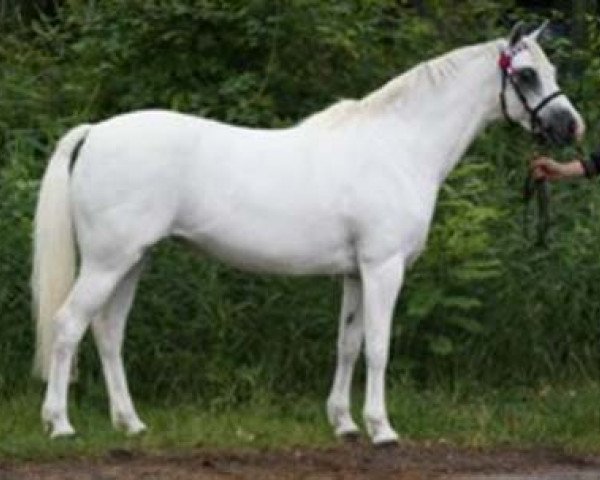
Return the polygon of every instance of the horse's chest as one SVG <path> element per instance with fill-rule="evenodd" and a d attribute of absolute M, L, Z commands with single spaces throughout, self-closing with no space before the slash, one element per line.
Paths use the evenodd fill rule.
<path fill-rule="evenodd" d="M 402 254 L 410 264 L 422 252 L 425 247 L 430 227 L 434 204 L 434 198 L 430 199 L 421 198 L 419 202 L 409 197 L 380 204 L 372 208 L 365 216 L 361 223 L 363 241 L 361 243 L 362 255 L 368 258 L 386 258 L 392 255 Z"/>

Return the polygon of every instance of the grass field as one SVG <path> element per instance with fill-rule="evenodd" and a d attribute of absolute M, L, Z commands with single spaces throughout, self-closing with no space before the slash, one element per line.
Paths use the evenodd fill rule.
<path fill-rule="evenodd" d="M 264 396 L 246 405 L 233 408 L 189 404 L 172 406 L 139 404 L 140 414 L 151 430 L 138 438 L 129 438 L 111 429 L 106 406 L 100 398 L 79 398 L 71 401 L 71 417 L 78 434 L 75 438 L 50 441 L 42 431 L 39 416 L 40 394 L 33 394 L 0 402 L 0 458 L 16 460 L 98 455 L 113 449 L 141 450 L 151 452 L 176 450 L 183 452 L 199 447 L 218 448 L 279 448 L 295 446 L 328 446 L 336 443 L 326 422 L 323 399 L 268 399 Z M 479 394 L 475 389 L 447 391 L 419 391 L 413 388 L 392 388 L 388 396 L 391 420 L 404 439 L 425 443 L 439 442 L 468 447 L 523 446 L 552 446 L 571 452 L 600 453 L 600 385 L 590 384 L 584 386 L 503 391 L 485 391 Z M 356 402 L 356 416 L 360 419 L 360 405 Z"/>

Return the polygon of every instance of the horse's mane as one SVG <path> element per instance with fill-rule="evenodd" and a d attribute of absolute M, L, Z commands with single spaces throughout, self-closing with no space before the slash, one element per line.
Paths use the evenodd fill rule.
<path fill-rule="evenodd" d="M 438 87 L 450 78 L 454 78 L 459 69 L 465 62 L 484 55 L 494 58 L 498 55 L 499 44 L 503 40 L 496 40 L 488 42 L 460 48 L 420 64 L 389 81 L 380 88 L 360 99 L 343 99 L 303 120 L 300 125 L 324 127 L 332 127 L 347 119 L 352 118 L 357 115 L 365 115 L 379 111 L 383 107 L 390 105 L 394 99 L 398 99 L 410 94 L 414 94 L 416 88 L 425 89 Z"/>

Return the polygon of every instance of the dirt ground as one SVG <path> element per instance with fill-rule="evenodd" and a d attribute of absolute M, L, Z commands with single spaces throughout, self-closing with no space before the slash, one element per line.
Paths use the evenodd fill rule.
<path fill-rule="evenodd" d="M 100 458 L 88 459 L 64 459 L 45 463 L 0 461 L 0 480 L 48 479 L 57 480 L 128 480 L 132 479 L 155 480 L 208 480 L 241 479 L 264 480 L 367 480 L 391 479 L 406 480 L 439 479 L 455 480 L 462 479 L 515 479 L 520 478 L 543 479 L 600 479 L 600 456 L 573 455 L 550 449 L 521 450 L 517 449 L 470 450 L 441 445 L 403 444 L 391 447 L 375 448 L 362 441 L 328 449 L 294 449 L 279 451 L 223 451 L 201 450 L 185 454 L 152 454 L 122 450 L 115 450 Z"/>

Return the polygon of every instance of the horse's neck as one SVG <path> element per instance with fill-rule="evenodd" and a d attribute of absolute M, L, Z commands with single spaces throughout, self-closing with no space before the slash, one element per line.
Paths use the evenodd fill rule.
<path fill-rule="evenodd" d="M 450 78 L 446 78 L 433 85 L 417 85 L 414 92 L 407 98 L 406 94 L 398 98 L 390 116 L 390 135 L 398 135 L 399 124 L 408 130 L 408 135 L 402 135 L 404 142 L 408 136 L 412 144 L 406 151 L 411 152 L 412 158 L 406 159 L 408 168 L 416 168 L 419 174 L 440 185 L 454 167 L 478 134 L 487 124 L 501 115 L 499 103 L 500 76 L 494 55 L 499 45 L 489 43 L 473 48 L 472 57 L 454 66 Z"/>

